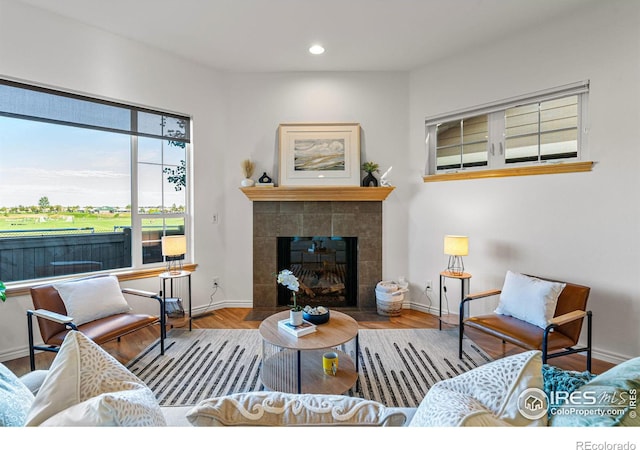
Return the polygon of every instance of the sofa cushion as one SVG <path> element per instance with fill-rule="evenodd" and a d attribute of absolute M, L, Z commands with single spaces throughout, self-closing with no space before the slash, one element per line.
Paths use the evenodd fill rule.
<path fill-rule="evenodd" d="M 496 309 L 495 313 L 514 317 L 545 329 L 555 313 L 558 298 L 566 284 L 558 282 L 552 282 L 514 272 L 508 271 L 506 275 L 503 287 L 500 295 L 499 304 Z"/>
<path fill-rule="evenodd" d="M 576 426 L 640 426 L 640 420 L 638 416 L 637 401 L 638 392 L 640 392 L 640 356 L 622 363 L 597 376 L 576 389 L 573 396 L 559 407 L 551 409 L 550 425 L 563 427 Z"/>
<path fill-rule="evenodd" d="M 25 374 L 20 377 L 20 381 L 29 389 L 34 396 L 36 395 L 42 385 L 47 374 L 49 370 L 35 370 Z"/>
<path fill-rule="evenodd" d="M 78 331 L 70 331 L 61 346 L 40 389 L 36 395 L 26 422 L 26 426 L 49 425 L 98 426 L 109 425 L 132 426 L 161 426 L 167 424 L 153 393 L 146 385 L 98 345 Z"/>
<path fill-rule="evenodd" d="M 68 316 L 72 317 L 76 325 L 81 325 L 102 318 L 121 313 L 129 312 L 131 309 L 121 291 L 117 277 L 111 275 L 107 276 L 85 279 L 55 284 L 54 287 L 58 292 L 64 304 Z"/>
<path fill-rule="evenodd" d="M 415 414 L 409 426 L 510 426 L 544 426 L 547 422 L 546 413 L 539 418 L 531 419 L 523 416 L 520 410 L 522 399 L 522 393 L 531 389 L 537 389 L 543 395 L 542 364 L 541 351 L 529 351 L 491 362 L 449 379 L 440 381 L 430 388 Z"/>
<path fill-rule="evenodd" d="M 203 400 L 190 411 L 186 418 L 195 426 L 354 426 L 402 426 L 406 420 L 405 414 L 399 411 L 394 411 L 377 402 L 348 396 L 315 394 L 293 394 L 278 392 L 267 392 L 262 391 L 235 394 Z"/>
<path fill-rule="evenodd" d="M 22 426 L 25 424 L 29 410 L 34 400 L 34 396 L 27 386 L 24 385 L 16 375 L 3 364 L 0 362 L 0 427 L 5 427 Z"/>

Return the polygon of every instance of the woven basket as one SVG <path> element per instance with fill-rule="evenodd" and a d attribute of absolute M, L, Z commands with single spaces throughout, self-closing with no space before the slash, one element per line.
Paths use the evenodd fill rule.
<path fill-rule="evenodd" d="M 384 316 L 397 316 L 401 315 L 402 306 L 404 298 L 403 294 L 392 296 L 383 296 L 377 295 L 376 301 L 377 305 L 377 314 Z M 389 297 L 390 299 L 383 298 L 385 297 Z"/>

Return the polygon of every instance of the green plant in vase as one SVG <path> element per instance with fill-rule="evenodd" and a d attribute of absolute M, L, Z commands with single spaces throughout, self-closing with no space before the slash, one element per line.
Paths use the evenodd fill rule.
<path fill-rule="evenodd" d="M 378 181 L 373 174 L 374 172 L 379 173 L 379 164 L 370 161 L 363 163 L 361 167 L 363 171 L 367 172 L 367 176 L 364 177 L 362 181 L 362 186 L 367 187 L 371 186 L 376 187 L 378 186 Z"/>
<path fill-rule="evenodd" d="M 2 302 L 6 301 L 6 287 L 2 281 L 0 281 L 0 300 L 4 301 Z"/>

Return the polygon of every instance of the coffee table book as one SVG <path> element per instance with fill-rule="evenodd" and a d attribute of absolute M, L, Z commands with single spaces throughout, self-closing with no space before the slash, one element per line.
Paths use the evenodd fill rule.
<path fill-rule="evenodd" d="M 295 336 L 300 337 L 312 333 L 316 331 L 316 325 L 303 319 L 303 323 L 301 325 L 297 326 L 292 325 L 289 318 L 278 321 L 278 327 L 286 332 Z"/>

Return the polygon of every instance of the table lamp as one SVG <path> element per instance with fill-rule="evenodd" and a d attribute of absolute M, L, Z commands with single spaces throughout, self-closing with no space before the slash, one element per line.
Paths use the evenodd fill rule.
<path fill-rule="evenodd" d="M 446 270 L 452 274 L 458 276 L 464 274 L 464 266 L 462 256 L 468 255 L 468 236 L 446 235 L 444 238 L 444 254 L 449 256 L 448 265 Z"/>
<path fill-rule="evenodd" d="M 171 274 L 178 274 L 182 268 L 182 261 L 186 252 L 186 237 L 183 235 L 162 236 L 162 254 L 165 258 L 167 265 L 167 271 Z"/>

